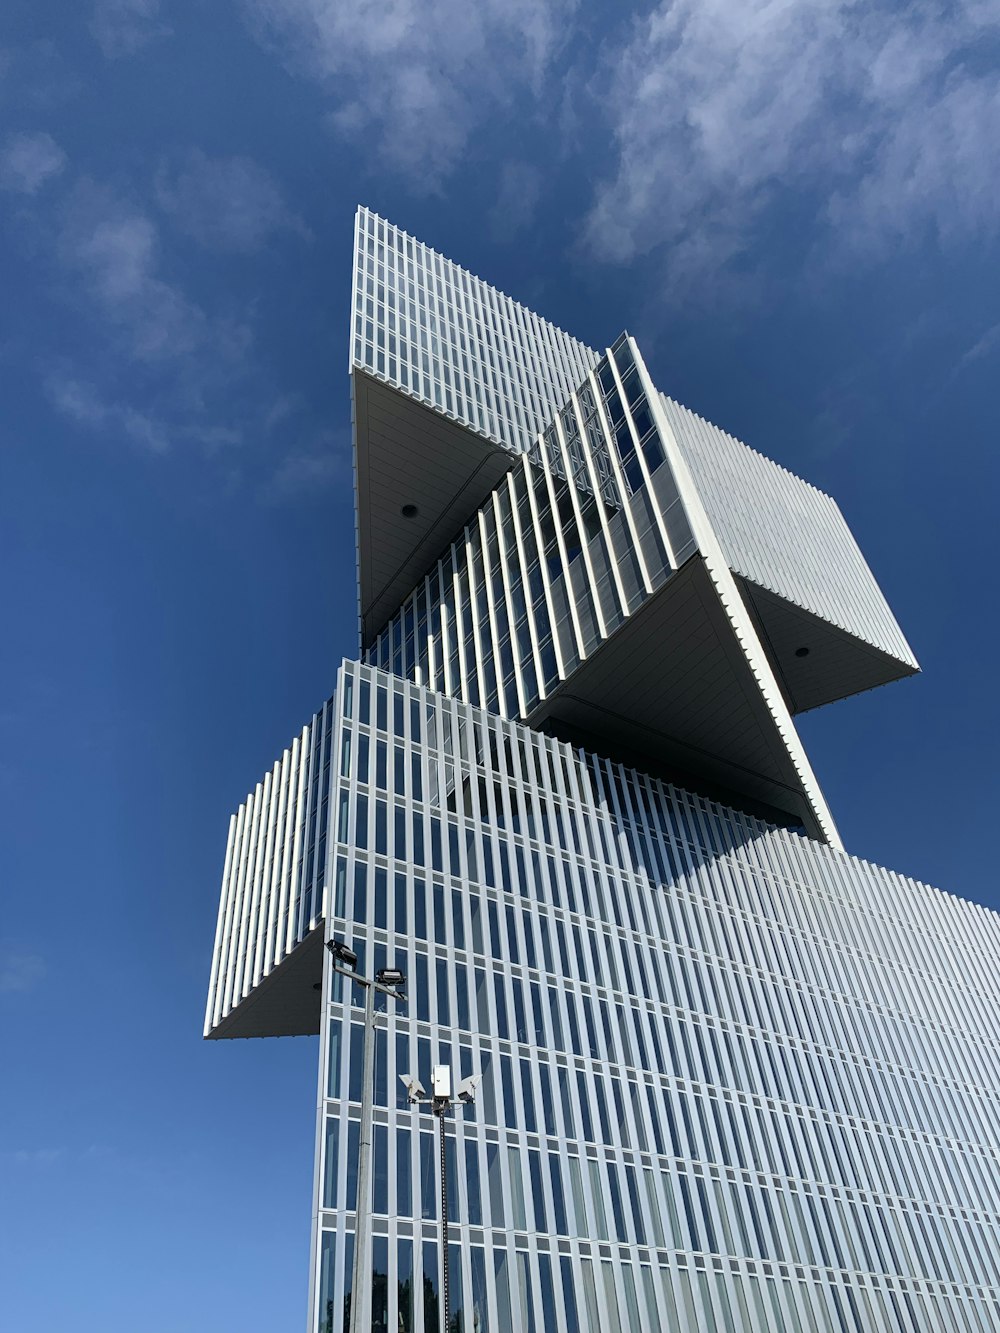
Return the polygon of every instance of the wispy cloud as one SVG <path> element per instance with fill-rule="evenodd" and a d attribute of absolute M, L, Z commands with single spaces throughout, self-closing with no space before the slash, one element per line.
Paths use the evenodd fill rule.
<path fill-rule="evenodd" d="M 209 249 L 250 253 L 259 250 L 273 234 L 285 231 L 307 238 L 311 235 L 304 222 L 289 209 L 278 187 L 268 173 L 252 160 L 243 156 L 211 158 L 197 148 L 172 161 L 162 164 L 156 178 L 156 195 L 160 206 L 182 231 Z"/>
<path fill-rule="evenodd" d="M 164 454 L 174 443 L 197 442 L 211 452 L 242 440 L 244 427 L 252 421 L 257 393 L 275 394 L 263 382 L 247 387 L 253 375 L 253 330 L 248 311 L 232 308 L 232 297 L 225 294 L 208 306 L 183 265 L 165 244 L 159 225 L 138 197 L 84 178 L 62 196 L 54 213 L 39 208 L 33 226 L 38 235 L 51 235 L 55 267 L 52 289 L 82 321 L 71 350 L 35 358 L 51 406 L 64 418 L 109 438 L 122 438 L 146 452 Z"/>
<path fill-rule="evenodd" d="M 987 328 L 976 340 L 959 358 L 952 373 L 952 380 L 970 366 L 990 358 L 995 353 L 1000 351 L 1000 321 Z"/>
<path fill-rule="evenodd" d="M 0 188 L 23 195 L 34 195 L 50 180 L 62 172 L 66 163 L 66 154 L 49 133 L 39 131 L 31 132 L 13 133 L 7 136 L 0 151 Z"/>
<path fill-rule="evenodd" d="M 270 505 L 312 497 L 326 498 L 333 488 L 342 487 L 346 496 L 351 496 L 350 445 L 346 432 L 324 431 L 307 444 L 293 449 L 283 457 L 261 486 L 260 498 Z"/>
<path fill-rule="evenodd" d="M 210 347 L 212 362 L 236 360 L 246 352 L 251 336 L 248 324 L 239 320 L 209 316 L 201 306 L 186 295 L 181 285 L 168 279 L 163 270 L 159 230 L 146 211 L 132 201 L 88 180 L 77 185 L 67 206 L 59 241 L 59 253 L 65 267 L 76 276 L 85 297 L 110 328 L 116 330 L 126 352 L 142 363 L 186 363 L 195 369 L 200 351 Z"/>
<path fill-rule="evenodd" d="M 998 228 L 1000 207 L 995 145 L 1000 141 L 1000 87 L 988 51 L 1000 34 L 1000 10 L 976 0 L 903 9 L 839 0 L 665 0 L 632 27 L 627 40 L 607 49 L 605 71 L 592 87 L 610 113 L 615 166 L 600 186 L 584 232 L 591 251 L 622 262 L 663 247 L 673 276 L 702 275 L 729 259 L 750 253 L 777 205 L 792 199 L 800 228 L 804 220 L 829 249 L 873 256 L 893 245 Z"/>
<path fill-rule="evenodd" d="M 337 0 L 244 0 L 244 7 L 259 39 L 278 50 L 294 68 L 320 81 L 330 93 L 332 127 L 346 136 L 364 136 L 384 163 L 424 188 L 435 189 L 458 161 L 473 131 L 501 107 L 518 104 L 523 112 L 526 100 L 545 91 L 545 79 L 578 0 L 477 0 L 360 0 L 348 6 Z"/>
<path fill-rule="evenodd" d="M 0 955 L 0 993 L 21 993 L 33 990 L 45 977 L 47 969 L 44 959 L 39 954 L 9 950 Z"/>
<path fill-rule="evenodd" d="M 171 30 L 160 18 L 160 0 L 95 0 L 89 30 L 107 59 L 116 59 L 133 55 L 152 42 L 169 35 Z"/>
<path fill-rule="evenodd" d="M 153 453 L 163 453 L 170 445 L 170 432 L 165 423 L 139 411 L 127 403 L 108 402 L 103 399 L 93 384 L 56 372 L 50 372 L 45 379 L 45 387 L 52 405 L 61 415 L 78 424 L 91 428 L 119 432 L 136 445 Z"/>
<path fill-rule="evenodd" d="M 501 169 L 498 195 L 490 214 L 491 229 L 495 238 L 507 243 L 531 225 L 541 198 L 542 174 L 539 168 L 530 163 L 521 161 L 508 161 Z"/>
<path fill-rule="evenodd" d="M 5 1150 L 0 1159 L 15 1164 L 20 1167 L 37 1168 L 48 1168 L 52 1166 L 65 1156 L 67 1150 L 61 1146 L 55 1147 L 21 1148 Z"/>
<path fill-rule="evenodd" d="M 71 69 L 62 53 L 51 40 L 39 40 L 22 45 L 0 48 L 0 103 L 17 108 L 19 113 L 47 111 L 62 105 L 78 93 L 82 85 L 79 76 Z"/>

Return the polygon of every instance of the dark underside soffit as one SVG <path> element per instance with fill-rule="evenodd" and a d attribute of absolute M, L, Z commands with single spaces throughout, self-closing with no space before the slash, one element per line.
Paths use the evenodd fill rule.
<path fill-rule="evenodd" d="M 636 766 L 718 791 L 728 802 L 782 822 L 801 823 L 813 836 L 821 836 L 795 766 L 699 555 L 694 557 L 640 608 L 530 716 L 529 725 L 573 737 L 575 742 L 602 754 L 626 757 Z"/>
<path fill-rule="evenodd" d="M 322 983 L 324 925 L 320 924 L 284 959 L 263 980 L 233 1011 L 208 1034 L 209 1039 L 312 1035 L 320 1033 L 321 991 L 315 987 Z"/>
<path fill-rule="evenodd" d="M 918 669 L 869 645 L 860 639 L 765 589 L 740 578 L 736 579 L 792 713 L 800 713 L 872 688 L 918 673 Z"/>
<path fill-rule="evenodd" d="M 359 542 L 359 588 L 363 647 L 367 647 L 418 581 L 438 559 L 516 461 L 514 455 L 449 418 L 357 369 L 352 372 Z M 417 513 L 404 517 L 403 507 L 414 507 Z"/>

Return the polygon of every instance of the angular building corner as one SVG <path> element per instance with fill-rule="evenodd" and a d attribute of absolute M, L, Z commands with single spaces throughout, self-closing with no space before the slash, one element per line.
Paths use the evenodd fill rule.
<path fill-rule="evenodd" d="M 309 1309 L 309 1333 L 340 1333 L 351 1305 L 362 1087 L 362 1010 L 329 964 L 324 939 L 348 941 L 365 976 L 386 965 L 406 973 L 409 1001 L 383 1014 L 375 1036 L 370 1327 L 424 1333 L 440 1325 L 439 1160 L 430 1118 L 408 1104 L 398 1076 L 444 1064 L 481 1078 L 479 1101 L 449 1123 L 451 1332 L 804 1331 L 999 1329 L 997 1129 L 998 916 L 847 854 L 794 725 L 796 714 L 915 673 L 917 663 L 834 501 L 658 391 L 633 337 L 593 351 L 362 207 L 356 221 L 351 339 L 361 660 L 342 664 L 331 696 L 240 807 L 230 826 L 206 1021 L 210 1038 L 320 1033 L 319 1106 Z"/>

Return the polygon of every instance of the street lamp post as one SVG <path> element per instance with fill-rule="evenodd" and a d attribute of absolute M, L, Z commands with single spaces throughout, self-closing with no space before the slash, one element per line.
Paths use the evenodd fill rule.
<path fill-rule="evenodd" d="M 364 987 L 365 994 L 361 1120 L 357 1182 L 356 1217 L 349 1333 L 371 1333 L 371 1274 L 367 1258 L 371 1219 L 371 1149 L 372 1139 L 375 1027 L 375 993 L 383 993 L 395 1000 L 404 1002 L 405 975 L 399 969 L 381 968 L 372 981 L 357 973 L 357 954 L 342 942 L 330 940 L 326 945 L 333 958 L 332 970 Z"/>
<path fill-rule="evenodd" d="M 440 1204 L 441 1288 L 441 1333 L 450 1333 L 449 1246 L 448 1197 L 445 1116 L 454 1104 L 451 1093 L 451 1068 L 446 1065 L 437 1065 L 432 1070 L 431 1111 L 438 1119 L 439 1128 L 441 1193 Z M 399 1074 L 406 1089 L 409 1103 L 416 1105 L 427 1099 L 426 1090 L 414 1075 Z M 458 1089 L 455 1100 L 463 1104 L 472 1104 L 482 1075 L 473 1075 L 463 1080 Z"/>

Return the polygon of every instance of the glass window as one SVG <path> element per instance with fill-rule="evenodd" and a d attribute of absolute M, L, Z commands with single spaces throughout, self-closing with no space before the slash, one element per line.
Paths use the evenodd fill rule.
<path fill-rule="evenodd" d="M 412 1215 L 412 1165 L 410 1151 L 410 1130 L 405 1128 L 397 1128 L 396 1133 L 396 1207 L 398 1216 L 407 1217 Z"/>
<path fill-rule="evenodd" d="M 372 1173 L 373 1191 L 372 1202 L 373 1212 L 377 1214 L 389 1214 L 388 1184 L 389 1178 L 388 1149 L 388 1130 L 385 1125 L 375 1124 L 373 1131 L 372 1162 Z"/>
<path fill-rule="evenodd" d="M 422 1244 L 423 1274 L 423 1333 L 439 1333 L 441 1320 L 439 1309 L 439 1282 L 438 1245 L 425 1239 Z"/>
<path fill-rule="evenodd" d="M 335 1320 L 333 1295 L 335 1278 L 337 1237 L 335 1232 L 323 1231 L 321 1241 L 320 1269 L 318 1287 L 318 1312 L 317 1333 L 335 1333 L 335 1328 L 339 1329 Z"/>
<path fill-rule="evenodd" d="M 494 1252 L 494 1265 L 499 1329 L 503 1331 L 513 1329 L 510 1280 L 512 1275 L 508 1252 L 497 1248 Z"/>
<path fill-rule="evenodd" d="M 517 1148 L 507 1147 L 508 1163 L 511 1191 L 512 1213 L 513 1211 L 512 1224 L 516 1230 L 526 1230 L 527 1224 L 526 1220 L 525 1199 L 521 1163 L 522 1154 Z"/>
<path fill-rule="evenodd" d="M 435 1142 L 433 1133 L 422 1131 L 419 1135 L 421 1216 L 426 1219 L 436 1218 L 437 1214 L 437 1180 Z"/>
<path fill-rule="evenodd" d="M 338 1176 L 339 1140 L 340 1128 L 339 1116 L 328 1116 L 326 1122 L 323 1201 L 323 1208 L 336 1208 L 336 1191 Z"/>
<path fill-rule="evenodd" d="M 396 1244 L 397 1292 L 397 1333 L 413 1333 L 414 1303 L 413 1258 L 413 1241 L 408 1239 L 398 1239 Z"/>
<path fill-rule="evenodd" d="M 519 1333 L 535 1333 L 535 1326 L 534 1304 L 528 1255 L 521 1251 L 515 1251 L 515 1269 L 517 1281 L 518 1303 L 520 1315 L 520 1320 L 517 1326 Z"/>

